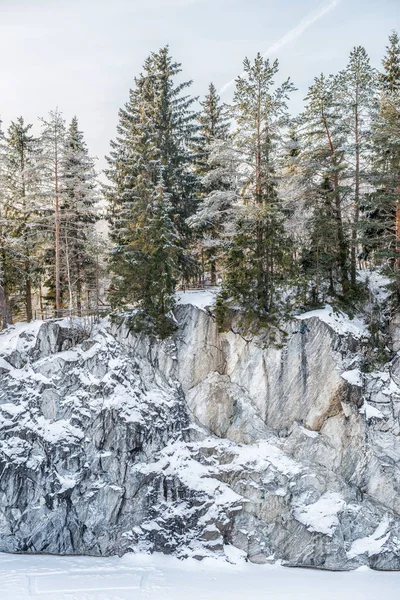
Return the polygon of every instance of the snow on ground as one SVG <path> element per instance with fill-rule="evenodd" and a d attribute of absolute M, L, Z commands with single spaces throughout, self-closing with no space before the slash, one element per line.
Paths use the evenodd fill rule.
<path fill-rule="evenodd" d="M 196 290 L 190 290 L 177 292 L 177 304 L 182 305 L 189 304 L 197 307 L 200 309 L 205 310 L 206 307 L 215 305 L 216 296 L 220 290 L 217 288 L 209 288 L 211 289 L 204 290 L 200 289 Z"/>
<path fill-rule="evenodd" d="M 188 600 L 279 600 L 361 600 L 375 600 L 380 597 L 389 600 L 397 600 L 399 596 L 400 573 L 376 572 L 363 568 L 350 572 L 331 572 L 306 569 L 291 569 L 276 565 L 257 565 L 246 563 L 238 558 L 238 551 L 232 549 L 237 565 L 214 559 L 207 559 L 201 562 L 193 560 L 180 561 L 176 558 L 159 555 L 126 555 L 121 558 L 60 557 L 45 555 L 12 555 L 0 554 L 0 600 Z"/>
<path fill-rule="evenodd" d="M 344 313 L 340 311 L 334 311 L 330 305 L 326 305 L 323 309 L 319 309 L 307 312 L 300 315 L 296 316 L 297 319 L 302 320 L 313 318 L 317 318 L 331 327 L 337 334 L 342 335 L 351 334 L 354 338 L 359 339 L 369 336 L 368 327 L 359 318 L 355 317 L 352 319 Z"/>
<path fill-rule="evenodd" d="M 37 333 L 43 322 L 41 321 L 33 321 L 29 323 L 23 322 L 19 322 L 14 325 L 9 326 L 4 330 L 0 332 L 0 351 L 2 356 L 10 354 L 15 350 L 22 351 L 26 351 L 32 347 L 36 342 Z"/>

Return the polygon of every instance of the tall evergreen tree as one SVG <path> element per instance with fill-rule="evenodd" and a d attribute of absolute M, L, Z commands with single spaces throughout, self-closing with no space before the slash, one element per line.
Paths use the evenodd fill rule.
<path fill-rule="evenodd" d="M 318 265 L 319 271 L 317 275 L 313 266 L 314 280 L 310 282 L 312 289 L 316 286 L 324 288 L 324 283 L 330 283 L 330 292 L 334 294 L 339 293 L 335 284 L 340 283 L 342 297 L 346 297 L 350 291 L 349 272 L 349 239 L 344 214 L 345 202 L 350 191 L 344 176 L 346 166 L 345 155 L 346 137 L 340 112 L 340 105 L 337 93 L 337 83 L 334 77 L 327 78 L 322 75 L 315 79 L 306 98 L 306 107 L 300 118 L 301 125 L 300 130 L 302 149 L 299 159 L 309 205 L 312 211 L 310 226 L 310 237 L 315 240 L 324 238 L 328 227 L 334 232 L 333 246 L 327 250 L 332 255 L 332 260 L 311 261 L 314 265 Z M 310 252 L 319 252 L 320 243 L 304 251 L 308 257 Z M 322 225 L 326 228 L 320 231 L 314 229 Z M 311 264 L 308 258 L 305 264 Z"/>
<path fill-rule="evenodd" d="M 386 267 L 396 283 L 397 294 L 400 299 L 400 43 L 397 35 L 394 31 L 390 37 L 386 55 L 383 60 L 384 72 L 380 74 L 379 108 L 378 113 L 372 125 L 374 157 L 374 180 L 375 192 L 371 194 L 369 206 L 370 222 L 368 243 L 375 249 L 375 257 L 382 265 Z"/>
<path fill-rule="evenodd" d="M 0 305 L 2 324 L 2 328 L 6 328 L 8 324 L 12 322 L 12 316 L 10 304 L 9 283 L 10 283 L 9 264 L 9 253 L 7 209 L 8 204 L 6 201 L 5 184 L 6 146 L 4 142 L 4 134 L 2 128 L 2 123 L 0 119 Z"/>
<path fill-rule="evenodd" d="M 41 145 L 42 155 L 42 175 L 43 197 L 48 206 L 47 213 L 44 217 L 43 225 L 49 233 L 50 246 L 47 261 L 48 268 L 52 270 L 54 264 L 54 272 L 52 272 L 48 282 L 49 289 L 54 289 L 56 314 L 61 314 L 62 308 L 62 297 L 61 276 L 62 272 L 61 255 L 61 192 L 60 188 L 62 159 L 64 151 L 66 131 L 65 121 L 58 108 L 49 113 L 48 119 L 41 119 L 42 123 Z"/>
<path fill-rule="evenodd" d="M 38 215 L 39 183 L 38 140 L 29 134 L 33 125 L 25 125 L 23 118 L 19 117 L 16 122 L 12 122 L 4 139 L 6 147 L 4 166 L 4 183 L 3 187 L 5 203 L 4 209 L 7 215 L 8 222 L 6 226 L 9 233 L 9 250 L 13 255 L 13 286 L 16 292 L 21 292 L 27 320 L 31 321 L 33 316 L 32 305 L 32 285 L 38 269 L 38 264 L 35 258 L 35 250 L 39 240 Z"/>
<path fill-rule="evenodd" d="M 283 227 L 283 211 L 277 189 L 279 159 L 282 143 L 282 134 L 288 123 L 287 99 L 294 88 L 289 79 L 276 88 L 274 79 L 278 71 L 278 62 L 271 63 L 258 54 L 253 63 L 244 59 L 244 75 L 237 78 L 231 113 L 237 127 L 232 138 L 232 144 L 236 157 L 237 170 L 240 180 L 241 205 L 237 207 L 234 230 L 229 246 L 225 268 L 223 296 L 242 308 L 247 319 L 259 326 L 272 320 L 279 304 L 279 290 L 286 282 L 287 273 L 291 264 L 291 257 Z"/>
<path fill-rule="evenodd" d="M 111 266 L 114 274 L 112 302 L 115 306 L 130 304 L 138 309 L 134 319 L 134 325 L 164 336 L 173 328 L 170 314 L 174 304 L 174 290 L 179 275 L 185 272 L 185 244 L 189 230 L 185 220 L 193 210 L 195 203 L 195 179 L 189 168 L 191 159 L 188 149 L 195 131 L 194 116 L 190 109 L 192 99 L 180 94 L 190 83 L 175 85 L 172 78 L 180 72 L 180 65 L 172 61 L 167 48 L 162 48 L 158 54 L 153 53 L 145 62 L 144 71 L 135 81 L 135 87 L 130 92 L 129 101 L 121 111 L 116 140 L 112 144 L 112 150 L 107 173 L 110 183 L 106 190 L 109 206 L 110 233 L 113 246 L 111 257 Z"/>
<path fill-rule="evenodd" d="M 196 139 L 195 149 L 196 153 L 196 171 L 203 176 L 209 172 L 212 165 L 208 159 L 213 145 L 218 140 L 225 140 L 229 132 L 229 119 L 226 106 L 222 104 L 214 84 L 210 83 L 207 95 L 200 103 L 201 107 L 198 117 L 199 127 Z"/>
<path fill-rule="evenodd" d="M 97 204 L 98 200 L 96 185 L 96 174 L 94 168 L 94 160 L 90 156 L 82 133 L 79 129 L 78 120 L 74 116 L 68 129 L 61 159 L 60 180 L 60 211 L 61 215 L 60 238 L 62 266 L 68 289 L 69 305 L 71 309 L 76 307 L 79 314 L 82 309 L 82 297 L 84 284 L 88 289 L 93 286 L 95 278 L 95 259 L 92 255 L 91 240 L 95 234 L 95 224 L 99 217 Z"/>
<path fill-rule="evenodd" d="M 365 204 L 365 197 L 369 190 L 371 162 L 371 124 L 375 107 L 376 79 L 375 72 L 371 66 L 367 51 L 360 45 L 351 51 L 347 67 L 335 79 L 340 107 L 341 126 L 346 140 L 346 160 L 347 166 L 344 175 L 348 183 L 353 204 L 353 209 L 351 217 L 350 252 L 350 275 L 351 285 L 355 288 L 356 284 L 357 248 L 359 241 L 359 231 L 360 203 Z"/>
<path fill-rule="evenodd" d="M 199 201 L 196 213 L 188 218 L 188 224 L 196 234 L 197 240 L 197 259 L 200 264 L 203 279 L 206 271 L 210 270 L 210 283 L 214 286 L 217 282 L 217 263 L 221 257 L 221 246 L 219 237 L 222 223 L 221 218 L 231 201 L 228 190 L 230 186 L 231 178 L 227 170 L 228 165 L 223 156 L 226 151 L 225 143 L 229 137 L 229 119 L 226 106 L 222 105 L 214 84 L 211 82 L 207 95 L 201 103 L 202 109 L 198 115 L 199 129 L 195 146 L 196 157 L 195 168 L 200 177 Z"/>
<path fill-rule="evenodd" d="M 384 69 L 379 78 L 380 80 L 381 86 L 384 92 L 392 92 L 399 91 L 400 87 L 400 41 L 399 36 L 396 31 L 392 31 L 389 37 L 389 43 L 386 49 L 386 54 L 382 62 L 383 67 Z"/>
<path fill-rule="evenodd" d="M 169 196 L 172 209 L 172 215 L 181 236 L 186 238 L 191 235 L 185 220 L 196 210 L 197 198 L 198 180 L 193 171 L 192 166 L 194 157 L 190 149 L 198 128 L 196 121 L 197 116 L 192 106 L 196 99 L 183 92 L 192 85 L 191 81 L 176 83 L 175 79 L 181 72 L 181 64 L 174 61 L 169 53 L 169 49 L 167 45 L 156 53 L 152 53 L 144 64 L 144 76 L 146 80 L 146 94 L 153 105 L 151 109 L 152 123 L 154 130 L 154 143 L 157 149 L 157 154 L 162 170 L 162 184 L 165 191 Z"/>

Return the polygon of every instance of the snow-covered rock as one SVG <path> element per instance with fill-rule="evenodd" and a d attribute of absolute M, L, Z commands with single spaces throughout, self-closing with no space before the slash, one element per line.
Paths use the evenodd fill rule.
<path fill-rule="evenodd" d="M 99 325 L 82 320 L 67 320 L 16 326 L 0 334 L 0 551 L 106 555 L 135 551 L 157 551 L 201 558 L 209 554 L 222 554 L 229 543 L 243 551 L 254 563 L 281 560 L 284 564 L 346 570 L 366 564 L 378 569 L 400 569 L 400 457 L 398 388 L 390 372 L 360 374 L 359 357 L 367 332 L 363 323 L 327 309 L 303 315 L 292 323 L 278 348 L 262 337 L 248 338 L 233 330 L 220 334 L 207 308 L 213 298 L 182 294 L 175 314 L 180 327 L 175 337 L 162 342 L 135 334 L 104 319 Z"/>

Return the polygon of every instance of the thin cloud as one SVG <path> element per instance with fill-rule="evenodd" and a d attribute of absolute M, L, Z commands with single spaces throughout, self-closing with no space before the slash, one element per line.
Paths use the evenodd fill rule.
<path fill-rule="evenodd" d="M 284 46 L 292 42 L 301 36 L 304 32 L 308 28 L 328 13 L 339 5 L 342 0 L 330 0 L 332 1 L 315 11 L 314 11 L 302 19 L 295 27 L 290 30 L 280 39 L 267 49 L 267 51 L 263 54 L 263 58 L 266 58 L 272 54 L 274 54 Z M 234 78 L 222 87 L 219 93 L 222 94 L 228 90 L 235 82 L 237 78 Z M 244 71 L 241 76 L 245 75 Z"/>

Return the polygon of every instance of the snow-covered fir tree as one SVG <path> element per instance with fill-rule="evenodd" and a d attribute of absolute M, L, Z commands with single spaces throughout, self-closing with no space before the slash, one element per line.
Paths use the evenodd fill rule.
<path fill-rule="evenodd" d="M 386 54 L 382 62 L 383 70 L 379 75 L 379 79 L 381 84 L 382 89 L 386 92 L 391 92 L 398 91 L 400 87 L 400 39 L 398 33 L 393 30 L 389 36 L 389 43 L 386 49 Z"/>
<path fill-rule="evenodd" d="M 33 125 L 26 125 L 23 118 L 19 117 L 16 121 L 12 122 L 4 138 L 3 183 L 3 229 L 7 236 L 7 248 L 5 252 L 8 256 L 5 262 L 4 269 L 9 272 L 9 281 L 8 292 L 13 294 L 12 307 L 14 312 L 21 312 L 29 322 L 33 317 L 32 300 L 32 289 L 37 277 L 39 266 L 36 250 L 41 238 L 41 233 L 38 224 L 40 209 L 40 168 L 38 146 L 38 140 L 29 133 Z"/>
<path fill-rule="evenodd" d="M 200 103 L 201 109 L 198 115 L 198 121 L 199 125 L 195 143 L 196 159 L 195 166 L 198 173 L 203 176 L 208 174 L 212 165 L 208 160 L 213 144 L 218 140 L 223 140 L 227 138 L 230 126 L 227 108 L 221 101 L 214 84 L 210 82 L 208 92 L 204 98 Z"/>
<path fill-rule="evenodd" d="M 222 104 L 219 96 L 213 83 L 211 82 L 208 93 L 200 104 L 202 108 L 198 116 L 199 128 L 195 146 L 196 157 L 195 168 L 200 177 L 199 203 L 196 213 L 190 217 L 187 222 L 195 233 L 196 245 L 196 256 L 201 268 L 202 277 L 205 282 L 208 271 L 210 284 L 214 286 L 217 282 L 217 266 L 221 259 L 221 243 L 222 221 L 228 217 L 227 212 L 232 202 L 232 163 L 227 160 L 228 149 L 226 143 L 229 137 L 230 124 L 226 106 Z"/>
<path fill-rule="evenodd" d="M 110 235 L 113 246 L 110 263 L 114 274 L 112 300 L 113 306 L 130 305 L 138 310 L 132 320 L 132 326 L 163 336 L 174 327 L 171 315 L 176 284 L 186 267 L 183 239 L 188 228 L 183 219 L 192 210 L 184 204 L 191 203 L 194 179 L 189 170 L 189 156 L 185 145 L 192 133 L 192 116 L 188 109 L 192 100 L 179 94 L 188 84 L 174 86 L 170 76 L 179 72 L 179 66 L 169 57 L 167 49 L 163 49 L 157 54 L 152 54 L 146 62 L 143 74 L 136 79 L 128 102 L 121 111 L 116 140 L 112 144 L 112 150 L 107 173 L 110 183 L 105 189 L 109 204 Z"/>
<path fill-rule="evenodd" d="M 165 191 L 169 196 L 172 209 L 172 215 L 182 238 L 189 242 L 190 232 L 186 224 L 186 219 L 195 211 L 197 204 L 197 194 L 199 182 L 192 167 L 194 158 L 191 148 L 198 129 L 197 120 L 197 115 L 193 108 L 195 99 L 185 92 L 191 85 L 192 81 L 175 82 L 182 70 L 181 64 L 173 60 L 167 46 L 152 54 L 145 60 L 143 74 L 146 81 L 146 91 L 148 102 L 146 110 L 151 119 L 151 126 L 154 132 L 154 142 L 162 171 L 162 184 Z M 183 270 L 190 274 L 189 263 Z"/>

